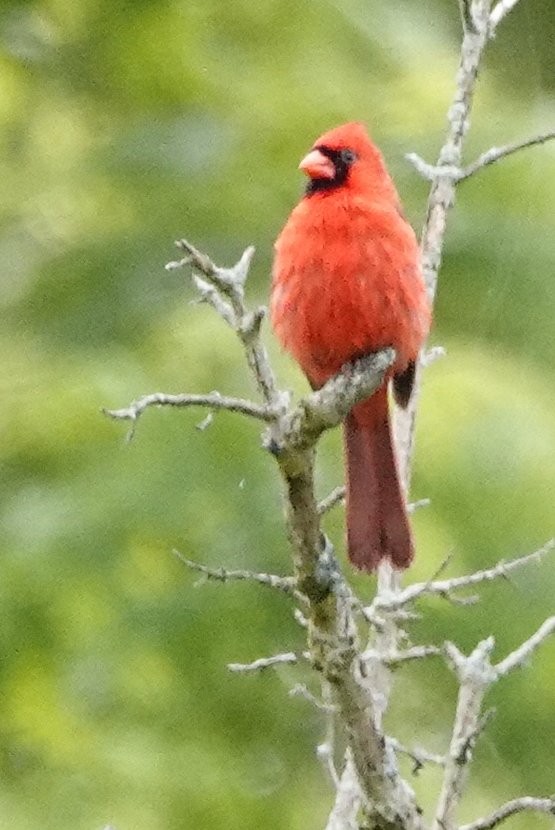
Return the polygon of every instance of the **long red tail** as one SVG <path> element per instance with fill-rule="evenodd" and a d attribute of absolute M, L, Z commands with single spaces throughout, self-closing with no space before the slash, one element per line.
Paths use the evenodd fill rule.
<path fill-rule="evenodd" d="M 347 542 L 349 559 L 360 569 L 372 572 L 383 558 L 389 558 L 396 568 L 407 568 L 414 555 L 413 541 L 404 498 L 400 485 L 392 441 L 388 409 L 387 389 L 385 384 L 371 398 L 356 406 L 347 417 L 344 428 L 346 462 L 347 514 Z"/>

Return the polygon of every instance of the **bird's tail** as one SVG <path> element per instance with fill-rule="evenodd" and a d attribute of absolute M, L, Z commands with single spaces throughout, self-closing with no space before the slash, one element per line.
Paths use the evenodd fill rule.
<path fill-rule="evenodd" d="M 357 568 L 367 571 L 374 571 L 383 558 L 389 558 L 394 566 L 401 569 L 409 566 L 414 554 L 414 548 L 404 495 L 400 485 L 392 441 L 388 408 L 387 387 L 385 383 L 371 398 L 357 405 L 346 418 L 344 429 L 346 464 L 346 486 L 347 542 L 349 558 Z"/>

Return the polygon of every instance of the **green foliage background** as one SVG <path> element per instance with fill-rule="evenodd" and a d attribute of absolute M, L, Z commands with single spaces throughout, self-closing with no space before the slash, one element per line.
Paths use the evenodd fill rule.
<path fill-rule="evenodd" d="M 90 830 L 110 823 L 119 830 L 176 830 L 180 828 L 321 828 L 332 797 L 314 755 L 324 724 L 306 702 L 286 697 L 289 687 L 308 678 L 291 668 L 255 678 L 229 676 L 224 664 L 301 646 L 302 638 L 285 600 L 247 586 L 196 586 L 170 552 L 174 546 L 201 562 L 288 572 L 277 472 L 260 448 L 258 426 L 224 414 L 203 434 L 195 429 L 199 412 L 148 412 L 131 447 L 124 444 L 122 427 L 100 417 L 101 406 L 119 407 L 148 390 L 253 393 L 235 340 L 208 308 L 188 304 L 194 295 L 185 273 L 163 271 L 175 238 L 184 234 L 221 263 L 232 264 L 248 243 L 259 249 L 249 288 L 253 304 L 267 298 L 271 244 L 301 189 L 296 163 L 322 129 L 353 118 L 366 120 L 384 151 L 415 226 L 424 216 L 426 187 L 402 158 L 410 150 L 433 160 L 442 138 L 456 67 L 460 27 L 456 2 L 239 0 L 3 1 L 0 8 L 1 276 L 0 381 L 1 522 L 0 823 L 15 830 Z M 432 498 L 432 506 L 415 517 L 420 552 L 411 578 L 427 578 L 449 551 L 457 573 L 532 550 L 552 535 L 555 494 L 554 207 L 555 146 L 527 150 L 462 185 L 450 226 L 432 340 L 447 347 L 448 357 L 426 372 L 413 496 Z M 555 643 L 546 645 L 530 668 L 505 681 L 490 701 L 499 711 L 480 744 L 464 814 L 467 819 L 516 794 L 553 792 Z M 523 2 L 501 28 L 483 66 L 467 159 L 490 147 L 554 126 L 555 5 Z M 453 638 L 465 649 L 493 631 L 501 657 L 553 612 L 554 559 L 482 592 L 482 604 L 462 610 L 431 601 L 411 634 L 427 642 Z M 389 726 L 406 741 L 444 750 L 453 711 L 454 682 L 442 665 L 431 662 L 400 674 Z M 322 495 L 341 480 L 339 438 L 324 441 L 318 477 Z M 265 333 L 284 384 L 305 389 L 298 373 Z M 415 782 L 423 804 L 430 808 L 438 781 L 438 772 L 425 770 Z M 342 556 L 342 520 L 339 510 L 327 523 Z M 514 820 L 516 829 L 549 827 L 547 818 Z M 356 577 L 361 593 L 370 597 L 373 585 Z"/>

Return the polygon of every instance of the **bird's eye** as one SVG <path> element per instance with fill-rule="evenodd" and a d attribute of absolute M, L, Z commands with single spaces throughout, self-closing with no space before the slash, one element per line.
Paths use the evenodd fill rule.
<path fill-rule="evenodd" d="M 349 149 L 345 149 L 341 151 L 341 159 L 345 164 L 350 165 L 356 161 L 357 157 L 353 151 Z"/>

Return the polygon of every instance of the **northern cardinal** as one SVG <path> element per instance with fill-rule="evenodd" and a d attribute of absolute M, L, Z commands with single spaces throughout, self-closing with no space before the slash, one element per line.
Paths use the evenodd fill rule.
<path fill-rule="evenodd" d="M 361 123 L 347 123 L 322 135 L 298 166 L 309 178 L 304 196 L 294 209 L 276 242 L 270 309 L 273 328 L 281 344 L 297 361 L 314 389 L 320 387 L 347 362 L 386 347 L 394 347 L 397 359 L 382 386 L 368 399 L 355 406 L 345 420 L 347 550 L 350 560 L 359 568 L 371 572 L 386 557 L 398 568 L 406 568 L 413 558 L 414 548 L 403 491 L 400 485 L 391 434 L 387 388 L 391 379 L 396 402 L 406 408 L 412 391 L 418 354 L 430 327 L 431 313 L 419 262 L 419 248 L 414 232 L 404 218 L 397 193 L 382 157 Z"/>

